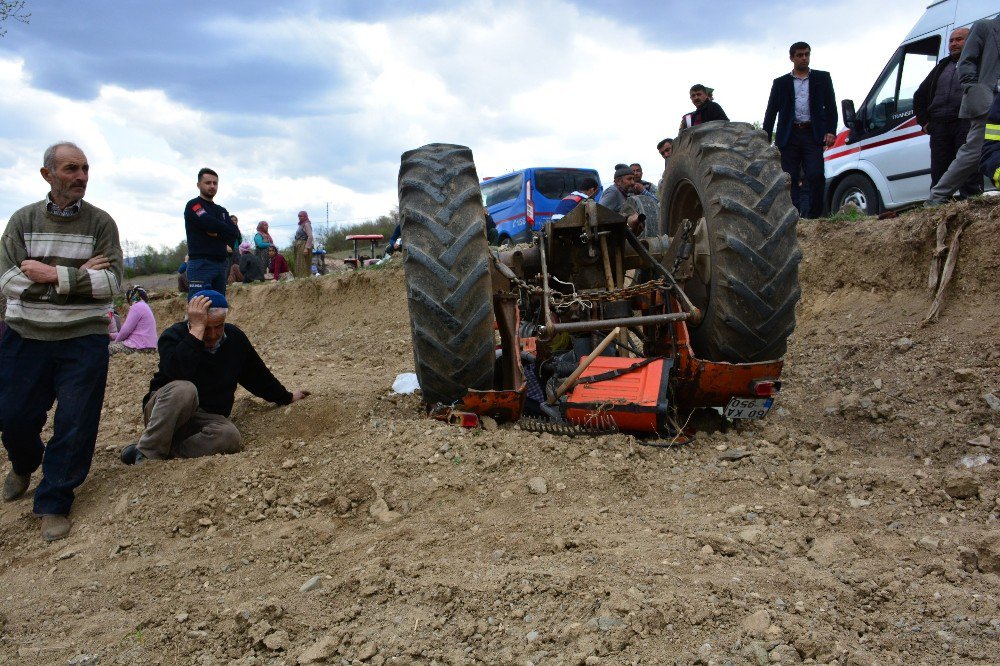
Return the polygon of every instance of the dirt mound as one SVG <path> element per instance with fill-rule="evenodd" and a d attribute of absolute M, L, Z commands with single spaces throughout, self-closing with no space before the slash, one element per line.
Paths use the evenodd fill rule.
<path fill-rule="evenodd" d="M 1000 390 L 996 243 L 1000 230 L 992 205 L 973 202 L 881 221 L 801 223 L 803 296 L 778 409 L 762 422 L 706 435 L 684 448 L 653 449 L 630 437 L 569 438 L 521 432 L 515 425 L 464 431 L 425 419 L 416 398 L 391 394 L 392 379 L 413 369 L 402 272 L 397 268 L 233 290 L 231 321 L 244 328 L 286 387 L 311 389 L 315 395 L 288 408 L 268 405 L 240 390 L 233 413 L 248 450 L 232 456 L 124 467 L 116 454 L 141 428 L 139 404 L 157 359 L 146 356 L 114 357 L 93 474 L 79 492 L 70 539 L 49 546 L 40 541 L 28 499 L 0 507 L 0 662 L 138 664 L 791 663 L 989 663 L 1000 650 L 997 431 Z M 926 286 L 936 224 L 942 215 L 970 216 L 952 286 L 939 321 L 920 326 L 931 300 Z M 175 297 L 153 303 L 161 327 L 180 319 L 184 302 Z M 751 454 L 736 462 L 724 458 L 733 448 Z"/>

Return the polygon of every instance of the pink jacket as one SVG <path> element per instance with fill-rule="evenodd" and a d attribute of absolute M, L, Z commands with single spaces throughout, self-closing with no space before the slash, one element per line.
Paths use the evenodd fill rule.
<path fill-rule="evenodd" d="M 139 300 L 130 306 L 126 319 L 115 338 L 115 342 L 122 342 L 125 346 L 135 349 L 155 349 L 157 345 L 157 330 L 154 316 L 148 304 L 143 301 Z"/>

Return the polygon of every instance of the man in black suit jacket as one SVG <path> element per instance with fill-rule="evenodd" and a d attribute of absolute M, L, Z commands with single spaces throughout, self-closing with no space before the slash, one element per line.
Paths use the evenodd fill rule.
<path fill-rule="evenodd" d="M 809 69 L 811 49 L 806 42 L 797 42 L 789 48 L 789 57 L 793 64 L 793 72 L 774 79 L 762 126 L 771 140 L 777 116 L 777 128 L 775 142 L 781 153 L 783 170 L 791 176 L 791 198 L 803 217 L 818 218 L 823 212 L 825 183 L 823 149 L 833 145 L 838 123 L 838 114 L 832 81 L 829 72 Z M 801 173 L 808 185 L 809 203 L 807 210 L 801 203 Z"/>

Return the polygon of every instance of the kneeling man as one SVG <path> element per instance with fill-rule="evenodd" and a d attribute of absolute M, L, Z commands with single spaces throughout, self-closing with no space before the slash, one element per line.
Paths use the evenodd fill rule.
<path fill-rule="evenodd" d="M 217 291 L 206 290 L 196 293 L 188 305 L 188 319 L 166 329 L 158 339 L 159 367 L 150 384 L 150 390 L 143 400 L 146 427 L 138 442 L 126 446 L 120 454 L 125 464 L 177 457 L 187 458 L 237 452 L 242 449 L 240 432 L 228 418 L 232 409 L 237 383 L 261 398 L 280 405 L 290 404 L 309 395 L 308 391 L 289 392 L 266 366 L 244 333 L 234 325 L 225 323 L 229 307 L 225 296 Z"/>

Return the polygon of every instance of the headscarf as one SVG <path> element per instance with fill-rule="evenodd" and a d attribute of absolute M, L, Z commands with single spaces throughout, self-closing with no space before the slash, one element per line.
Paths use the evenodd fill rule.
<path fill-rule="evenodd" d="M 239 246 L 239 252 L 242 254 L 248 254 L 251 249 L 251 245 L 250 241 L 243 241 Z"/>
<path fill-rule="evenodd" d="M 299 211 L 298 216 L 299 216 L 298 225 L 302 225 L 307 222 L 311 222 L 306 211 L 302 210 L 304 211 Z"/>
<path fill-rule="evenodd" d="M 261 235 L 263 240 L 268 243 L 273 243 L 272 238 L 268 232 L 268 223 L 265 221 L 260 221 L 257 226 L 257 230 Z"/>
<path fill-rule="evenodd" d="M 138 285 L 134 285 L 126 291 L 126 301 L 131 304 L 140 300 L 148 303 L 148 295 L 145 289 Z"/>

